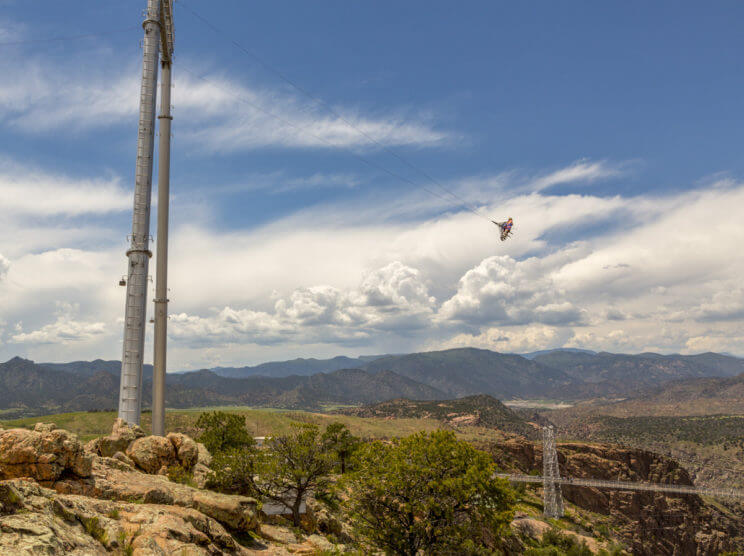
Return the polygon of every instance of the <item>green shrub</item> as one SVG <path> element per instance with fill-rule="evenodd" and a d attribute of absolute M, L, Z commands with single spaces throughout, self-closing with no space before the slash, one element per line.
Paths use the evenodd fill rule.
<path fill-rule="evenodd" d="M 268 438 L 265 443 L 266 449 L 259 464 L 259 490 L 262 495 L 282 504 L 292 512 L 292 519 L 295 526 L 300 526 L 300 506 L 309 491 L 324 491 L 327 487 L 327 477 L 333 470 L 335 462 L 334 454 L 328 451 L 318 426 L 309 424 L 295 424 L 291 433 Z"/>
<path fill-rule="evenodd" d="M 207 488 L 227 493 L 251 496 L 257 496 L 259 492 L 255 481 L 255 477 L 259 470 L 263 455 L 256 445 L 233 448 L 215 453 L 210 466 L 212 473 L 207 481 Z"/>
<path fill-rule="evenodd" d="M 489 455 L 456 438 L 453 432 L 438 431 L 431 433 L 419 433 L 387 444 L 379 441 L 362 446 L 354 457 L 354 470 L 345 481 L 349 491 L 345 507 L 356 533 L 387 553 L 415 556 L 420 550 L 427 554 L 474 554 L 487 553 L 486 546 L 498 545 L 502 538 L 509 535 L 508 525 L 512 517 L 513 494 L 506 481 L 493 478 L 495 467 Z"/>
<path fill-rule="evenodd" d="M 228 450 L 245 448 L 255 445 L 254 439 L 248 432 L 245 426 L 245 418 L 239 415 L 218 411 L 201 413 L 195 425 L 202 431 L 197 440 L 205 445 L 212 455 Z"/>
<path fill-rule="evenodd" d="M 343 475 L 346 471 L 347 463 L 360 443 L 359 438 L 353 436 L 345 425 L 339 422 L 335 422 L 328 425 L 322 436 L 322 440 L 326 449 L 334 454 L 338 462 L 339 470 Z"/>
<path fill-rule="evenodd" d="M 168 466 L 167 472 L 167 476 L 170 481 L 193 487 L 197 486 L 192 473 L 179 464 Z"/>

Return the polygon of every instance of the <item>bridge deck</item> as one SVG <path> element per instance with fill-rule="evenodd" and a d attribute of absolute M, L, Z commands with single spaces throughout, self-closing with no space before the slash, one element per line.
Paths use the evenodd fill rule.
<path fill-rule="evenodd" d="M 558 479 L 553 482 L 563 485 L 581 486 L 599 488 L 625 490 L 663 492 L 675 494 L 691 494 L 703 496 L 736 498 L 744 500 L 744 490 L 732 489 L 699 488 L 694 486 L 684 485 L 677 485 L 623 481 L 618 481 L 562 477 Z M 536 483 L 544 483 L 545 479 L 541 476 L 498 473 L 496 477 L 508 479 L 513 482 Z"/>

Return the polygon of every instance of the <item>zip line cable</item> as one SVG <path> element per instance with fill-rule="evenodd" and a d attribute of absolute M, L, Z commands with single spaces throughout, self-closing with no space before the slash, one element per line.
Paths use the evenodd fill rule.
<path fill-rule="evenodd" d="M 492 220 L 483 214 L 476 208 L 471 205 L 468 201 L 445 186 L 424 170 L 406 159 L 379 141 L 339 113 L 329 104 L 289 78 L 280 71 L 269 64 L 257 55 L 234 39 L 226 38 L 231 44 L 289 85 L 314 102 L 320 104 L 335 117 L 360 134 L 368 140 L 402 163 L 420 174 L 448 194 L 460 204 L 478 216 L 492 222 Z M 179 4 L 218 35 L 228 37 L 226 33 L 187 5 L 181 0 Z M 428 192 L 433 194 L 440 198 L 444 198 L 428 189 L 423 188 Z M 413 184 L 419 187 L 424 187 L 419 184 Z"/>
<path fill-rule="evenodd" d="M 42 39 L 34 39 L 6 42 L 1 42 L 0 47 L 5 46 L 17 46 L 37 44 L 78 40 L 82 39 L 102 36 L 106 36 L 114 34 L 127 32 L 141 28 L 137 25 L 117 30 L 95 33 L 93 33 L 71 36 Z"/>
<path fill-rule="evenodd" d="M 329 146 L 336 148 L 345 148 L 342 146 L 334 143 L 325 138 L 315 134 L 300 126 L 299 126 L 253 102 L 252 102 L 222 86 L 191 70 L 179 63 L 179 67 L 196 78 L 214 87 L 231 96 L 240 102 L 247 105 L 276 120 Z M 394 172 L 383 166 L 347 149 L 347 153 L 371 167 L 381 171 L 392 177 L 405 182 L 417 188 L 420 188 L 448 203 L 449 199 L 432 190 L 401 175 Z"/>

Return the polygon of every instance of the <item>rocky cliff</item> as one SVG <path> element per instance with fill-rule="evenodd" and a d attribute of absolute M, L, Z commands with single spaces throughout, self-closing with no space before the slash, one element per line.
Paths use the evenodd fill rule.
<path fill-rule="evenodd" d="M 198 445 L 179 434 L 168 438 L 146 437 L 138 428 L 128 429 L 118 422 L 111 436 L 84 447 L 75 435 L 50 425 L 39 424 L 32 430 L 20 429 L 0 430 L 0 554 L 44 553 L 49 554 L 101 554 L 110 552 L 148 554 L 172 554 L 181 551 L 191 554 L 241 554 L 247 551 L 233 536 L 258 531 L 258 502 L 251 498 L 213 493 L 169 481 L 163 474 L 149 474 L 175 464 L 198 466 Z M 114 452 L 111 457 L 98 454 L 101 445 Z"/>

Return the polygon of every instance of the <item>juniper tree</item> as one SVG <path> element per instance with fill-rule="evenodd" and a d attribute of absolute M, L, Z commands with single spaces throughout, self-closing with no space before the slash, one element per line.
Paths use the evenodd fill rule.
<path fill-rule="evenodd" d="M 355 470 L 347 476 L 348 497 L 345 506 L 356 532 L 373 545 L 389 553 L 414 556 L 421 551 L 427 554 L 479 554 L 488 546 L 497 546 L 500 538 L 508 534 L 508 525 L 512 516 L 513 495 L 506 481 L 494 478 L 495 467 L 488 455 L 457 439 L 453 432 L 438 431 L 431 433 L 420 433 L 388 443 L 378 441 L 366 444 L 354 456 Z"/>

